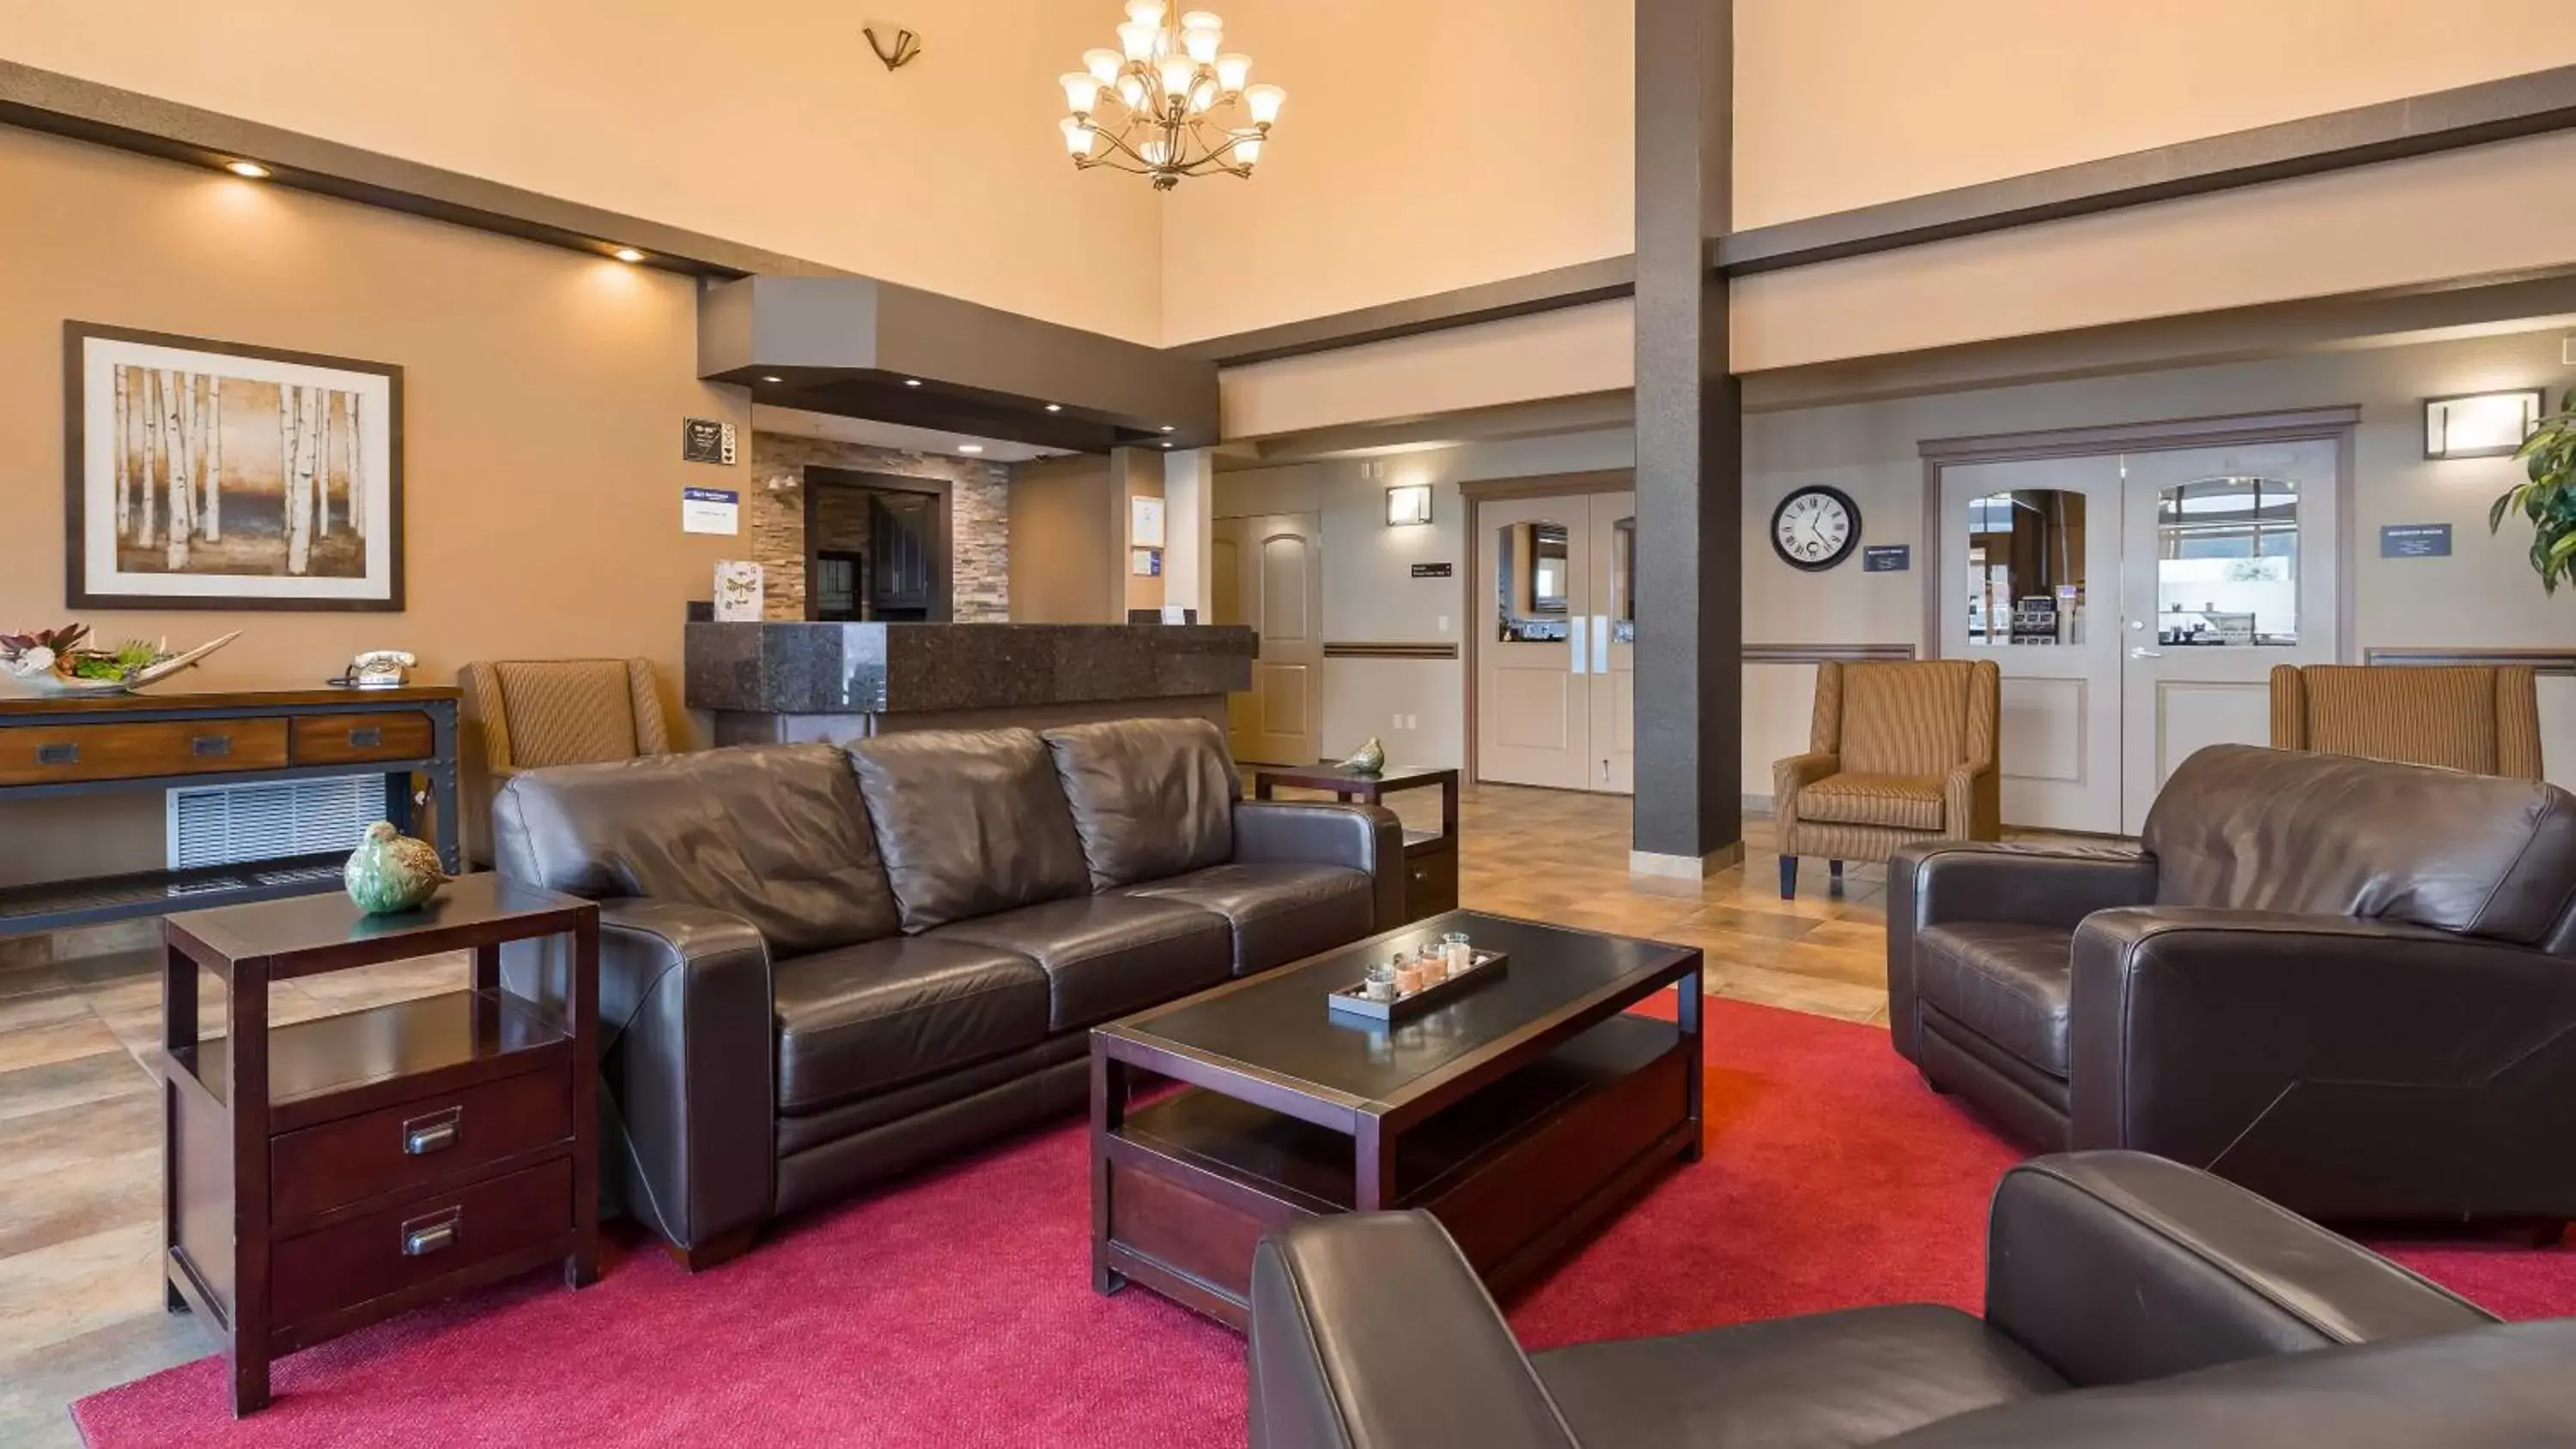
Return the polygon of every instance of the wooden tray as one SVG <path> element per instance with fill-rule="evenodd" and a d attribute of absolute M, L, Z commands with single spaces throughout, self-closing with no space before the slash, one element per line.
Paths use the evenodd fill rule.
<path fill-rule="evenodd" d="M 1504 974 L 1508 960 L 1507 953 L 1487 950 L 1472 950 L 1475 965 L 1466 973 L 1392 1001 L 1375 1001 L 1363 996 L 1364 982 L 1351 984 L 1328 993 L 1328 1010 L 1331 1014 L 1369 1023 L 1381 1023 L 1404 1019 L 1446 1004 Z"/>

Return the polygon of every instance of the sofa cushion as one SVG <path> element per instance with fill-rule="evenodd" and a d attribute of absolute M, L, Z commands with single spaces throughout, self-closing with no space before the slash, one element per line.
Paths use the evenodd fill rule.
<path fill-rule="evenodd" d="M 918 731 L 878 737 L 848 746 L 905 931 L 919 933 L 947 923 L 1086 892 L 1091 884 L 1082 849 L 1050 752 L 1041 736 L 1024 728 L 986 731 Z"/>
<path fill-rule="evenodd" d="M 1035 962 L 1014 953 L 966 943 L 914 937 L 895 937 L 772 963 L 772 993 L 778 1025 L 778 1104 L 781 1114 L 806 1113 L 1035 1045 L 1047 1036 L 1048 981 Z"/>
<path fill-rule="evenodd" d="M 1233 855 L 1232 806 L 1241 789 L 1220 731 L 1206 719 L 1123 719 L 1052 730 L 1044 734 L 1073 817 L 1095 891 L 1172 876 L 1227 861 Z"/>
<path fill-rule="evenodd" d="M 2069 1076 L 2069 1012 L 2072 932 L 2052 926 L 1962 922 L 1920 929 L 1915 936 L 1918 992 L 1925 1001 L 2019 1058 L 2061 1080 Z"/>
<path fill-rule="evenodd" d="M 1873 1443 L 1952 1416 L 2065 1390 L 2065 1382 L 2027 1351 L 1967 1313 L 1943 1306 L 1908 1305 L 1857 1309 L 1758 1322 L 1660 1338 L 1596 1343 L 1532 1354 L 1530 1362 L 1580 1443 L 1702 1449 L 1755 1444 L 1767 1449 L 1836 1449 Z"/>
<path fill-rule="evenodd" d="M 1796 800 L 1796 815 L 1803 820 L 1937 832 L 1944 828 L 1944 796 L 1942 779 L 1845 773 L 1829 776 L 1799 789 Z"/>
<path fill-rule="evenodd" d="M 1216 913 L 1231 923 L 1235 975 L 1250 974 L 1341 946 L 1372 933 L 1374 925 L 1374 882 L 1369 875 L 1346 867 L 1289 863 L 1229 863 L 1124 888 L 1123 894 L 1181 901 Z"/>
<path fill-rule="evenodd" d="M 530 771 L 512 778 L 494 803 L 493 830 L 498 870 L 511 878 L 590 898 L 645 896 L 726 911 L 750 921 L 777 955 L 801 954 L 890 935 L 898 928 L 897 912 L 848 762 L 839 749 L 822 743 L 740 747 Z"/>
<path fill-rule="evenodd" d="M 1030 957 L 1046 972 L 1051 994 L 1049 1029 L 1057 1031 L 1079 1029 L 1219 983 L 1231 975 L 1232 934 L 1226 918 L 1180 901 L 1111 894 L 1079 897 L 1026 907 L 941 928 L 932 939 L 978 943 Z"/>
<path fill-rule="evenodd" d="M 2196 751 L 2167 779 L 2145 821 L 2141 843 L 2158 863 L 2156 904 L 2365 917 L 2527 944 L 2541 944 L 2576 902 L 2576 798 L 2556 786 L 2342 756 L 2221 744 Z"/>

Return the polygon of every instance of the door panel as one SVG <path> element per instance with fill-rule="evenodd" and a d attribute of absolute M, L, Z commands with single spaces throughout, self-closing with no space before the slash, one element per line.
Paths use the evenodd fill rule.
<path fill-rule="evenodd" d="M 1571 789 L 1594 788 L 1599 768 L 1590 750 L 1593 716 L 1589 615 L 1592 586 L 1589 500 L 1580 497 L 1499 501 L 1478 508 L 1477 575 L 1471 586 L 1479 641 L 1477 657 L 1477 776 L 1483 780 Z"/>
<path fill-rule="evenodd" d="M 1634 794 L 1634 769 L 1635 495 L 1631 492 L 1595 494 L 1590 497 L 1592 592 L 1591 759 L 1594 767 L 1590 788 L 1611 793 Z"/>
<path fill-rule="evenodd" d="M 1211 593 L 1217 622 L 1250 624 L 1260 633 L 1251 690 L 1228 698 L 1229 744 L 1238 760 L 1251 763 L 1310 764 L 1320 759 L 1322 670 L 1320 529 L 1314 513 L 1213 520 L 1210 568 Z"/>
<path fill-rule="evenodd" d="M 2125 458 L 2123 612 L 2125 755 L 2122 830 L 2135 834 L 2165 777 L 2193 750 L 2214 743 L 2269 743 L 2269 671 L 2277 664 L 2332 663 L 2338 656 L 2338 446 L 2330 440 L 2133 453 Z"/>

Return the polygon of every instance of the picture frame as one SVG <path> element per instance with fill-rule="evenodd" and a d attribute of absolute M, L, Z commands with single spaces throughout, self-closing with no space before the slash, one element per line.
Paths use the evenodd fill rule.
<path fill-rule="evenodd" d="M 72 609 L 401 612 L 405 607 L 403 508 L 403 369 L 396 365 L 73 320 L 64 323 L 65 603 Z"/>

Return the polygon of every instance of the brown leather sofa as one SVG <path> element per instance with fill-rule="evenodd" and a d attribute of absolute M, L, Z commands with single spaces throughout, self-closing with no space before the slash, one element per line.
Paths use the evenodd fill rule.
<path fill-rule="evenodd" d="M 2549 785 L 2340 756 L 2217 745 L 2190 756 L 2158 794 L 2137 849 L 1931 843 L 1900 852 L 1891 870 L 1888 966 L 1893 1043 L 1936 1088 L 1957 1093 L 2043 1149 L 2135 1147 L 2210 1170 L 2324 1220 L 2576 1218 L 2576 1155 L 2566 1151 L 2576 1087 L 2576 797 Z"/>
<path fill-rule="evenodd" d="M 520 773 L 494 806 L 502 874 L 601 901 L 602 1070 L 611 1120 L 602 1173 L 625 1206 L 698 1268 L 741 1252 L 761 1224 L 1086 1101 L 1090 1026 L 1390 928 L 1403 920 L 1402 830 L 1393 814 L 1373 807 L 1244 801 L 1220 734 L 1204 720 L 1134 720 L 1063 729 L 901 733 L 852 745 L 766 745 Z M 560 991 L 552 959 L 531 953 L 504 959 L 513 988 L 550 1000 Z"/>
<path fill-rule="evenodd" d="M 1992 1200 L 1983 1317 L 1932 1304 L 1874 1307 L 1526 1354 L 1446 1233 L 1424 1213 L 1314 1218 L 1263 1241 L 1256 1254 L 1249 1363 L 1252 1449 L 1730 1449 L 1834 1449 L 1871 1444 L 1910 1449 L 2418 1449 L 2499 1449 L 2576 1442 L 2576 1319 L 2510 1324 L 2323 1229 L 2214 1178 L 2141 1154 L 2097 1153 L 2036 1159 L 2007 1173 Z"/>

